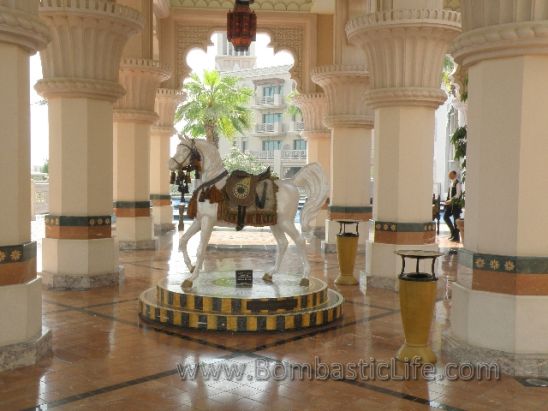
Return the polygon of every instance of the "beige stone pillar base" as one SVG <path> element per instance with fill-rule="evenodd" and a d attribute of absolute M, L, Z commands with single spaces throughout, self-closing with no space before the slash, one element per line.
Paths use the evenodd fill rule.
<path fill-rule="evenodd" d="M 445 335 L 442 346 L 443 350 L 449 361 L 479 363 L 498 363 L 502 372 L 512 375 L 534 377 L 548 377 L 548 317 L 540 314 L 548 311 L 548 295 L 513 295 L 475 290 L 454 282 L 452 286 L 451 335 Z"/>
<path fill-rule="evenodd" d="M 26 283 L 9 285 L 0 287 L 0 329 L 6 330 L 0 334 L 0 372 L 11 369 L 34 364 L 41 358 L 51 352 L 51 334 L 49 330 L 42 329 L 42 309 L 41 286 L 42 282 L 40 277 Z"/>
<path fill-rule="evenodd" d="M 325 238 L 325 222 L 327 218 L 328 214 L 326 209 L 321 209 L 316 217 L 313 221 L 313 230 L 314 236 L 320 239 L 320 240 L 324 240 Z"/>
<path fill-rule="evenodd" d="M 147 216 L 145 217 L 117 217 L 116 224 L 117 235 L 120 249 L 125 250 L 132 250 L 157 249 L 157 241 L 154 237 L 152 231 L 152 216 Z"/>
<path fill-rule="evenodd" d="M 154 234 L 160 234 L 175 230 L 175 225 L 173 222 L 173 209 L 171 205 L 155 206 L 154 204 L 154 200 L 153 200 L 152 212 L 152 216 L 154 224 Z"/>
<path fill-rule="evenodd" d="M 43 254 L 51 257 L 43 260 L 43 270 L 41 274 L 44 283 L 48 288 L 65 289 L 87 289 L 118 284 L 120 277 L 120 269 L 117 263 L 118 261 L 117 245 L 114 238 L 108 238 L 88 240 L 82 239 L 64 239 L 44 238 L 42 244 Z"/>
<path fill-rule="evenodd" d="M 0 372 L 6 371 L 21 367 L 33 365 L 43 358 L 51 353 L 52 345 L 52 334 L 50 330 L 43 330 L 40 335 L 27 341 L 3 346 L 0 347 Z"/>

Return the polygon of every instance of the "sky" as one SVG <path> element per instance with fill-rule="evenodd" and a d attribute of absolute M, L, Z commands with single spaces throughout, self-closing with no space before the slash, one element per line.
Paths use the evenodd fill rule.
<path fill-rule="evenodd" d="M 31 166 L 38 166 L 43 165 L 48 158 L 48 116 L 47 105 L 40 103 L 42 100 L 31 85 L 30 95 L 31 107 Z M 257 67 L 264 67 L 291 64 L 294 62 L 292 55 L 288 52 L 284 51 L 274 53 L 272 48 L 268 47 L 270 40 L 269 35 L 258 33 L 255 47 L 257 59 Z M 196 72 L 201 73 L 205 69 L 215 69 L 215 61 L 216 45 L 208 47 L 206 54 L 203 50 L 196 49 L 189 52 L 187 58 L 188 65 Z M 42 78 L 42 74 L 39 54 L 37 53 L 30 58 L 30 84 L 33 85 Z M 177 144 L 177 140 L 175 137 L 172 142 L 172 146 Z M 216 36 L 212 36 L 213 42 Z"/>

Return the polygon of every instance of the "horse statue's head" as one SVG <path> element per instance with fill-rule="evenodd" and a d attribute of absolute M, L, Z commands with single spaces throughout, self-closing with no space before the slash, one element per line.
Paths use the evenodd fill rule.
<path fill-rule="evenodd" d="M 177 147 L 176 153 L 169 161 L 169 169 L 172 171 L 178 171 L 186 169 L 200 169 L 201 155 L 199 151 L 196 146 L 196 141 L 192 139 L 185 136 L 180 136 L 180 143 Z"/>

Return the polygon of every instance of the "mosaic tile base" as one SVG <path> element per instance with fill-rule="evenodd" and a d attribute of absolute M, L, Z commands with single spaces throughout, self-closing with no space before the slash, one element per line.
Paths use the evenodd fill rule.
<path fill-rule="evenodd" d="M 249 333 L 275 331 L 279 332 L 297 330 L 324 325 L 332 322 L 342 317 L 343 312 L 342 308 L 343 296 L 334 290 L 328 289 L 328 300 L 317 307 L 278 314 L 243 314 L 239 315 L 210 313 L 200 311 L 177 309 L 157 304 L 155 289 L 149 289 L 140 295 L 139 312 L 141 318 L 146 321 L 163 325 L 185 328 L 218 331 L 245 332 Z"/>
<path fill-rule="evenodd" d="M 184 278 L 179 276 L 166 278 L 157 284 L 157 301 L 168 307 L 227 314 L 241 314 L 285 312 L 314 307 L 324 303 L 327 298 L 327 284 L 316 278 L 311 278 L 309 287 L 303 287 L 299 286 L 300 276 L 284 274 L 276 274 L 272 283 L 264 282 L 262 278 L 264 272 L 254 272 L 253 287 L 237 287 L 234 272 L 209 272 L 199 276 L 191 290 L 182 290 L 180 285 Z"/>
<path fill-rule="evenodd" d="M 231 272 L 202 273 L 191 290 L 183 290 L 180 286 L 183 277 L 169 277 L 160 281 L 157 286 L 146 291 L 140 296 L 139 313 L 143 320 L 163 325 L 186 328 L 220 331 L 244 332 L 288 331 L 324 325 L 339 319 L 342 315 L 343 298 L 341 294 L 328 288 L 325 282 L 316 278 L 311 278 L 310 287 L 302 287 L 298 285 L 301 276 L 282 274 L 276 275 L 273 283 L 265 283 L 262 279 L 263 272 L 254 272 L 254 285 L 249 288 L 238 288 L 235 284 L 235 275 Z"/>

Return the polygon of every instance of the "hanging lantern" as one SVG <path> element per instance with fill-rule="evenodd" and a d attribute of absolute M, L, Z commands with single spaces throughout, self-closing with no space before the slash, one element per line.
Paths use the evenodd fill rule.
<path fill-rule="evenodd" d="M 255 12 L 251 10 L 249 6 L 254 3 L 254 0 L 235 0 L 234 10 L 227 12 L 227 39 L 233 44 L 235 51 L 247 51 L 252 41 L 256 41 L 256 32 L 257 18 Z"/>

